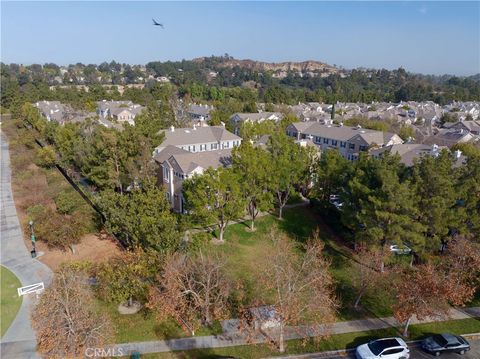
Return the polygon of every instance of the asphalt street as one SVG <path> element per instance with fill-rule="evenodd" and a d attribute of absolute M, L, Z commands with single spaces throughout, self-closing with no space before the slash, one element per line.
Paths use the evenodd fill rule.
<path fill-rule="evenodd" d="M 480 359 L 480 338 L 475 340 L 469 340 L 471 346 L 471 350 L 464 355 L 460 355 L 456 353 L 446 353 L 442 354 L 439 358 L 444 359 Z M 409 344 L 410 350 L 410 359 L 431 359 L 436 357 L 423 351 L 418 344 Z M 302 358 L 317 359 L 355 359 L 355 354 L 353 352 L 346 356 L 326 356 L 321 353 L 311 355 L 307 357 L 302 355 Z M 292 359 L 296 358 L 293 355 Z"/>

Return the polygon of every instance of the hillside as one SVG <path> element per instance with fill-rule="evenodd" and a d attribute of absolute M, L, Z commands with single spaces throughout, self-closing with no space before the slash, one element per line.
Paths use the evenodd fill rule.
<path fill-rule="evenodd" d="M 302 73 L 313 72 L 322 73 L 337 73 L 340 71 L 335 67 L 322 62 L 309 60 L 310 61 L 296 62 L 289 62 L 271 63 L 247 59 L 241 60 L 229 58 L 221 61 L 216 64 L 219 67 L 223 67 L 230 68 L 237 67 L 245 68 L 250 70 L 259 71 L 286 72 L 290 71 Z M 194 59 L 191 61 L 198 63 L 204 63 L 206 58 L 203 57 Z"/>

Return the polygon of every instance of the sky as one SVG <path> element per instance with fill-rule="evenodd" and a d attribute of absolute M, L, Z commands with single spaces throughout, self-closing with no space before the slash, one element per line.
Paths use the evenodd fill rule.
<path fill-rule="evenodd" d="M 361 2 L 286 2 L 153 2 L 125 1 L 119 2 L 7 1 L 1 0 L 1 61 L 5 63 L 20 63 L 25 64 L 53 62 L 59 64 L 82 63 L 87 64 L 113 60 L 124 63 L 144 64 L 150 61 L 180 60 L 204 56 L 228 54 L 236 58 L 273 62 L 315 60 L 349 69 L 358 67 L 394 69 L 402 67 L 411 72 L 430 74 L 472 75 L 480 72 L 480 2 L 415 1 Z M 164 24 L 164 29 L 152 25 L 152 17 Z"/>

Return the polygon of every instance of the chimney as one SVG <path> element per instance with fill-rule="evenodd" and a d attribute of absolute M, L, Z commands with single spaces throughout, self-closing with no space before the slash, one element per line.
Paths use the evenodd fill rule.
<path fill-rule="evenodd" d="M 170 127 L 170 131 L 173 132 L 175 131 L 175 127 L 173 125 Z"/>

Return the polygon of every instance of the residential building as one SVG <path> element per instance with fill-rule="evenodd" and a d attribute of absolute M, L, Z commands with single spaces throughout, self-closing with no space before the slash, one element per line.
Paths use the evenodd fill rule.
<path fill-rule="evenodd" d="M 63 125 L 68 122 L 82 122 L 89 118 L 93 118 L 97 114 L 84 111 L 74 110 L 71 106 L 63 104 L 58 101 L 38 101 L 32 105 L 37 108 L 42 116 L 46 118 L 48 121 L 52 121 L 56 122 L 61 125 Z"/>
<path fill-rule="evenodd" d="M 194 126 L 193 128 L 182 128 L 176 129 L 172 127 L 168 130 L 162 130 L 165 136 L 165 138 L 161 145 L 155 149 L 153 157 L 158 166 L 157 176 L 159 184 L 165 187 L 167 198 L 175 211 L 182 213 L 185 211 L 184 201 L 182 193 L 182 185 L 184 180 L 196 174 L 201 175 L 206 169 L 211 168 L 215 169 L 221 166 L 227 167 L 231 165 L 231 152 L 233 148 L 241 144 L 242 139 L 227 130 L 222 126 L 198 127 Z"/>
<path fill-rule="evenodd" d="M 399 144 L 403 143 L 402 139 L 397 135 L 393 133 L 384 132 L 361 128 L 360 126 L 355 127 L 343 126 L 343 124 L 335 125 L 330 120 L 325 124 L 311 121 L 309 122 L 299 122 L 289 125 L 286 129 L 287 135 L 293 137 L 298 140 L 303 139 L 309 139 L 322 150 L 335 149 L 339 150 L 343 157 L 349 160 L 354 160 L 358 159 L 359 153 L 363 151 L 367 151 L 373 148 L 378 148 L 395 144 Z"/>
<path fill-rule="evenodd" d="M 274 112 L 262 112 L 258 113 L 236 113 L 231 116 L 229 120 L 230 125 L 234 129 L 234 133 L 239 136 L 241 125 L 245 122 L 253 122 L 260 123 L 267 120 L 274 121 L 276 122 L 281 120 L 284 116 L 280 113 Z"/>
<path fill-rule="evenodd" d="M 107 119 L 110 117 L 120 123 L 128 122 L 131 126 L 135 124 L 134 120 L 136 116 L 142 112 L 145 106 L 134 104 L 130 101 L 110 101 L 105 100 L 97 102 L 97 113 L 101 119 Z"/>
<path fill-rule="evenodd" d="M 38 101 L 32 105 L 37 108 L 42 116 L 46 118 L 48 121 L 52 121 L 60 123 L 63 123 L 66 113 L 66 106 L 61 103 L 62 102 L 56 101 Z"/>
<path fill-rule="evenodd" d="M 192 104 L 188 105 L 187 111 L 189 115 L 192 120 L 197 120 L 201 122 L 206 122 L 211 119 L 210 118 L 210 113 L 214 108 L 213 106 L 198 104 Z"/>
<path fill-rule="evenodd" d="M 437 144 L 441 146 L 446 146 L 450 148 L 455 145 L 461 143 L 478 143 L 480 140 L 480 136 L 475 135 L 467 130 L 461 126 L 458 126 L 461 128 L 443 128 L 437 129 L 433 135 L 426 137 L 423 141 L 423 143 L 428 145 Z"/>
<path fill-rule="evenodd" d="M 218 126 L 198 127 L 194 125 L 193 128 L 176 128 L 172 126 L 169 130 L 162 130 L 159 132 L 164 133 L 165 139 L 155 150 L 155 154 L 159 153 L 168 146 L 171 145 L 192 153 L 214 151 L 222 149 L 231 149 L 240 145 L 242 139 L 238 136 L 230 132 L 223 126 Z"/>
<path fill-rule="evenodd" d="M 167 199 L 170 203 L 174 211 L 181 213 L 185 213 L 185 203 L 182 191 L 184 180 L 195 175 L 201 175 L 206 169 L 211 168 L 216 169 L 220 167 L 227 167 L 231 165 L 231 148 L 218 150 L 194 153 L 172 145 L 168 145 L 159 153 L 154 155 L 154 159 L 158 165 L 157 178 L 159 184 L 165 188 Z"/>

